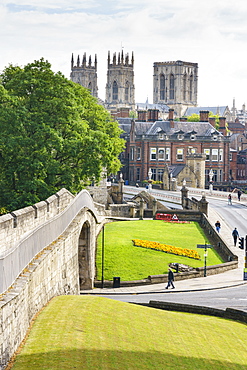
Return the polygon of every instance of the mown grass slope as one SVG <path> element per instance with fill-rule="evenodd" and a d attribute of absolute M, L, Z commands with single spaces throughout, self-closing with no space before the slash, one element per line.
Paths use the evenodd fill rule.
<path fill-rule="evenodd" d="M 203 370 L 211 369 L 216 370 L 243 370 L 247 368 L 247 353 L 246 349 L 247 337 L 246 325 L 232 321 L 206 316 L 157 310 L 149 308 L 92 296 L 61 296 L 53 299 L 37 318 L 27 339 L 26 343 L 14 363 L 13 370 L 69 370 L 73 369 L 96 370 L 159 370 L 163 369 L 186 370 L 198 369 Z"/>

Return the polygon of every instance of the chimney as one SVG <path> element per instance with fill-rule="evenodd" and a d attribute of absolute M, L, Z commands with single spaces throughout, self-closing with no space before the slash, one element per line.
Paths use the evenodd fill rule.
<path fill-rule="evenodd" d="M 118 117 L 124 118 L 128 118 L 129 117 L 130 109 L 131 108 L 125 107 L 120 107 L 118 113 Z"/>
<path fill-rule="evenodd" d="M 209 122 L 215 129 L 215 122 L 216 118 L 214 117 L 209 117 Z"/>
<path fill-rule="evenodd" d="M 149 122 L 154 122 L 158 120 L 158 112 L 160 112 L 156 109 L 148 109 L 147 116 L 148 123 Z"/>
<path fill-rule="evenodd" d="M 143 122 L 147 122 L 147 111 L 145 110 L 139 110 L 138 113 L 138 121 Z"/>
<path fill-rule="evenodd" d="M 169 109 L 169 112 L 168 119 L 170 122 L 170 127 L 173 128 L 174 128 L 174 109 Z"/>
<path fill-rule="evenodd" d="M 200 122 L 208 122 L 209 118 L 209 111 L 200 111 Z"/>
<path fill-rule="evenodd" d="M 225 136 L 227 135 L 226 128 L 226 118 L 224 117 L 219 117 L 219 132 L 220 132 Z"/>
<path fill-rule="evenodd" d="M 181 117 L 180 120 L 180 122 L 187 122 L 187 117 Z"/>

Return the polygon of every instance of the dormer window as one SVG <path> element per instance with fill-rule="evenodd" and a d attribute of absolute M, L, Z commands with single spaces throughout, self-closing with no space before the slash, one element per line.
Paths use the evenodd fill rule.
<path fill-rule="evenodd" d="M 159 140 L 164 140 L 164 134 L 163 133 L 159 133 L 158 136 Z"/>
<path fill-rule="evenodd" d="M 217 135 L 213 135 L 212 139 L 213 137 L 213 141 L 217 141 L 218 140 L 218 136 Z"/>
<path fill-rule="evenodd" d="M 177 138 L 179 139 L 177 140 L 183 140 L 184 139 L 184 135 L 182 134 L 178 134 Z"/>
<path fill-rule="evenodd" d="M 193 133 L 190 137 L 190 140 L 193 141 L 197 138 L 196 137 Z"/>

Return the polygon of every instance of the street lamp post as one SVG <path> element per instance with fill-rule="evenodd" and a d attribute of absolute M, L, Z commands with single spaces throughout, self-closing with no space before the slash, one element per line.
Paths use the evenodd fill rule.
<path fill-rule="evenodd" d="M 209 176 L 210 185 L 209 186 L 209 192 L 212 196 L 213 189 L 212 178 L 213 180 L 214 173 L 212 169 L 210 169 Z"/>
<path fill-rule="evenodd" d="M 148 184 L 149 182 L 148 188 L 149 192 L 151 192 L 152 186 L 152 179 L 151 181 L 152 173 L 151 168 L 149 168 L 148 175 Z"/>
<path fill-rule="evenodd" d="M 102 278 L 101 287 L 103 290 L 104 286 L 104 243 L 105 245 L 104 240 L 104 225 L 102 228 Z"/>

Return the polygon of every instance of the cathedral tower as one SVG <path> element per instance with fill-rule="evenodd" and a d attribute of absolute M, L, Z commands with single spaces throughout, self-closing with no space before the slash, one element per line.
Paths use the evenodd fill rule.
<path fill-rule="evenodd" d="M 193 63 L 185 62 L 178 60 L 180 61 L 168 62 L 155 62 L 153 66 L 154 67 L 153 82 L 153 103 L 167 104 L 171 108 L 173 108 L 178 116 L 182 116 L 188 106 L 197 106 L 198 71 L 198 63 Z"/>
<path fill-rule="evenodd" d="M 123 51 L 118 54 L 118 59 L 115 52 L 113 55 L 113 59 L 111 64 L 110 57 L 110 52 L 108 52 L 108 68 L 107 73 L 106 96 L 106 104 L 107 108 L 111 110 L 115 110 L 121 107 L 127 107 L 131 109 L 135 109 L 135 98 L 134 75 L 134 56 L 132 51 L 132 57 L 130 61 L 127 53 L 124 57 Z"/>
<path fill-rule="evenodd" d="M 78 83 L 91 91 L 92 96 L 97 97 L 98 97 L 97 75 L 97 57 L 95 54 L 95 58 L 94 67 L 92 64 L 91 56 L 89 56 L 88 64 L 87 65 L 86 57 L 86 53 L 84 53 L 82 61 L 82 64 L 80 64 L 80 58 L 78 54 L 78 56 L 76 66 L 74 63 L 74 58 L 72 53 L 71 66 L 71 72 L 70 77 L 72 81 Z"/>

